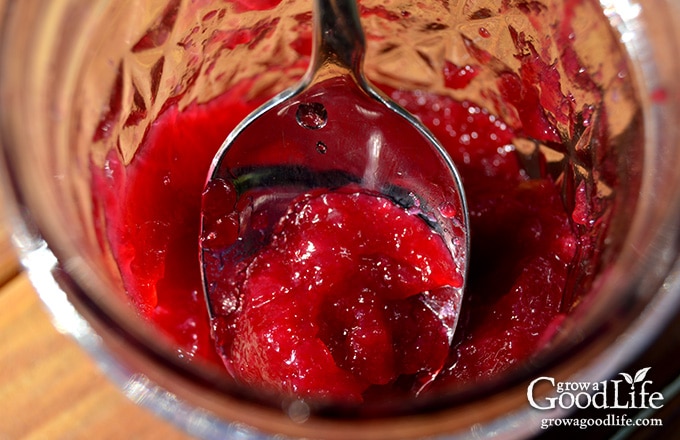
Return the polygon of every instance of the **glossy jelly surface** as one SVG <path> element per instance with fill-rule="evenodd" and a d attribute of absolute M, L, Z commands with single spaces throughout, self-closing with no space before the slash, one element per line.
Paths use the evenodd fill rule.
<path fill-rule="evenodd" d="M 461 171 L 469 205 L 472 250 L 469 277 L 460 322 L 450 349 L 441 337 L 441 320 L 413 333 L 394 337 L 390 343 L 380 331 L 368 346 L 353 346 L 352 338 L 341 341 L 328 329 L 349 328 L 358 313 L 359 291 L 335 293 L 337 300 L 313 306 L 328 325 L 314 341 L 342 353 L 327 361 L 338 377 L 330 375 L 301 387 L 289 383 L 284 390 L 358 400 L 362 394 L 371 395 L 370 386 L 404 386 L 394 379 L 401 373 L 437 374 L 436 384 L 468 383 L 496 375 L 530 356 L 548 339 L 564 315 L 564 295 L 581 246 L 554 181 L 549 176 L 529 177 L 510 141 L 516 133 L 502 121 L 472 103 L 426 93 L 385 89 L 393 98 L 423 120 L 446 147 Z M 203 187 L 211 159 L 231 128 L 264 99 L 244 101 L 246 84 L 204 105 L 193 105 L 181 112 L 170 106 L 153 126 L 133 160 L 126 168 L 111 154 L 105 172 L 95 175 L 96 192 L 106 199 L 107 233 L 131 300 L 145 316 L 176 342 L 181 357 L 199 357 L 222 363 L 215 349 L 203 296 L 198 255 Z M 324 229 L 296 229 L 284 221 L 267 249 L 251 260 L 251 277 L 270 278 L 286 289 L 294 278 L 277 253 L 295 252 L 305 248 L 301 244 L 288 248 L 272 244 L 287 237 L 303 240 L 311 233 L 319 244 L 361 231 L 359 211 L 386 209 L 388 220 L 379 229 L 400 225 L 396 214 L 378 198 L 341 193 L 309 195 L 303 206 L 293 207 L 289 215 L 303 222 L 312 221 L 303 214 L 305 204 L 322 213 L 323 198 L 331 197 L 351 223 L 339 233 L 330 230 L 339 226 L 327 217 Z M 251 381 L 263 380 L 258 374 L 271 374 L 266 358 L 257 368 L 249 370 L 246 365 L 254 365 L 247 344 L 260 344 L 273 330 L 275 340 L 292 328 L 303 331 L 298 324 L 288 325 L 284 321 L 309 305 L 301 304 L 290 307 L 269 310 L 267 329 L 256 328 L 262 321 L 245 311 L 237 322 L 223 323 L 225 328 L 244 326 L 245 338 L 234 349 L 233 334 L 217 333 L 218 339 L 236 353 L 236 364 L 231 360 L 232 372 Z M 378 368 L 361 356 L 361 350 L 383 350 L 395 341 L 405 345 L 428 332 L 435 334 L 426 347 L 434 356 L 418 358 L 416 364 L 397 372 L 388 362 Z M 405 301 L 379 318 L 368 317 L 366 322 L 397 320 L 401 307 L 411 307 L 415 314 L 428 315 L 420 303 Z M 371 284 L 370 270 L 358 280 L 336 276 L 340 286 L 355 281 L 360 285 Z M 388 260 L 395 256 L 387 250 L 366 266 L 375 269 L 377 260 Z M 437 260 L 442 254 L 440 248 L 428 257 Z M 355 336 L 360 337 L 369 329 L 362 327 Z M 349 297 L 354 305 L 342 309 Z M 417 240 L 427 240 L 427 231 Z M 440 349 L 446 345 L 445 360 Z M 274 382 L 284 379 L 273 375 Z"/>
<path fill-rule="evenodd" d="M 412 376 L 413 387 L 421 388 L 434 380 L 445 364 L 457 321 L 463 280 L 450 251 L 441 237 L 416 213 L 397 205 L 385 196 L 370 193 L 355 184 L 335 189 L 318 188 L 294 198 L 285 212 L 267 232 L 264 225 L 258 232 L 263 244 L 244 243 L 247 251 L 237 245 L 225 246 L 224 234 L 233 239 L 237 234 L 222 227 L 223 214 L 215 215 L 230 197 L 223 181 L 211 181 L 204 197 L 204 221 L 209 224 L 203 231 L 203 260 L 210 285 L 208 289 L 214 315 L 213 330 L 218 350 L 232 376 L 256 386 L 263 386 L 290 394 L 359 402 L 369 386 L 391 384 L 403 376 Z M 237 256 L 245 252 L 251 254 L 242 259 Z"/>

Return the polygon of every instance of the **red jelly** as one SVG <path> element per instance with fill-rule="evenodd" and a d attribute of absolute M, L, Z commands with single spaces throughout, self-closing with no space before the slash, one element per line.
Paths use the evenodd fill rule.
<path fill-rule="evenodd" d="M 287 206 L 287 213 L 259 252 L 237 261 L 226 281 L 243 292 L 212 302 L 220 311 L 215 334 L 232 374 L 249 383 L 268 384 L 282 391 L 354 401 L 381 395 L 370 390 L 389 387 L 415 393 L 428 383 L 431 387 L 473 382 L 506 371 L 538 350 L 564 315 L 563 298 L 578 265 L 581 245 L 557 187 L 549 175 L 528 175 L 511 143 L 517 132 L 498 118 L 471 103 L 429 94 L 385 89 L 392 97 L 423 120 L 448 150 L 461 171 L 470 209 L 471 261 L 464 302 L 453 340 L 449 345 L 451 324 L 431 307 L 444 287 L 458 283 L 447 269 L 446 252 L 434 233 L 393 203 L 378 196 L 346 189 L 317 193 L 313 191 Z M 231 128 L 267 97 L 244 101 L 249 84 L 245 83 L 207 104 L 190 106 L 180 112 L 172 105 L 157 119 L 131 163 L 124 167 L 112 152 L 103 171 L 94 171 L 95 194 L 102 199 L 107 228 L 106 233 L 131 300 L 146 317 L 175 341 L 182 357 L 198 357 L 223 364 L 214 348 L 202 287 L 198 255 L 202 190 L 211 160 Z M 214 234 L 203 235 L 204 246 L 215 248 L 233 241 L 236 218 L 228 212 L 216 212 Z M 555 127 L 535 108 L 518 130 L 552 139 Z M 384 248 L 385 237 L 404 225 L 423 248 L 408 244 L 413 252 Z M 339 288 L 304 294 L 318 274 L 320 284 L 334 284 Z M 427 279 L 416 273 L 413 261 L 421 259 L 433 270 Z M 328 249 L 343 246 L 352 256 L 347 267 L 335 266 L 343 254 Z M 519 106 L 524 102 L 512 93 L 513 78 L 504 78 L 509 101 Z M 313 266 L 303 258 L 311 245 L 322 255 Z M 378 216 L 366 222 L 362 214 L 385 209 L 388 218 Z M 344 229 L 330 214 L 329 205 L 346 221 Z M 297 374 L 273 366 L 295 364 Z M 317 214 L 325 220 L 317 227 L 308 227 Z M 399 377 L 410 376 L 411 383 L 405 387 Z M 268 293 L 255 286 L 270 283 Z M 368 242 L 355 241 L 360 231 Z M 432 297 L 423 301 L 423 291 L 429 291 Z M 385 286 L 386 277 L 399 280 Z M 300 319 L 312 313 L 317 319 Z M 218 190 L 229 196 L 229 187 Z M 227 267 L 235 262 L 221 260 Z"/>
<path fill-rule="evenodd" d="M 230 265 L 243 251 L 227 245 L 235 240 L 234 223 L 219 208 L 234 203 L 233 192 L 225 191 L 226 184 L 218 180 L 211 182 L 204 196 L 203 260 L 206 267 L 211 302 L 215 316 L 213 330 L 218 349 L 233 376 L 247 383 L 292 394 L 361 402 L 363 393 L 369 386 L 390 384 L 402 376 L 412 376 L 415 387 L 420 388 L 435 378 L 445 364 L 459 312 L 460 296 L 463 282 L 450 251 L 440 236 L 416 213 L 397 205 L 385 196 L 372 194 L 354 185 L 332 190 L 320 188 L 296 197 L 286 212 L 276 223 L 263 245 L 242 262 Z"/>

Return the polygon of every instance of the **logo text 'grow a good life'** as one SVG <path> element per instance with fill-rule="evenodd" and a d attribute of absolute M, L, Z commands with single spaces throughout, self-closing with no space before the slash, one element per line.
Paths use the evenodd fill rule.
<path fill-rule="evenodd" d="M 618 373 L 624 379 L 614 379 L 598 382 L 556 382 L 553 377 L 538 377 L 529 384 L 527 391 L 527 397 L 530 405 L 534 408 L 541 410 L 551 410 L 556 408 L 569 409 L 577 408 L 582 409 L 590 408 L 603 409 L 658 409 L 662 407 L 664 398 L 661 392 L 651 392 L 650 389 L 653 382 L 645 379 L 650 367 L 639 369 L 634 376 L 624 373 Z M 548 384 L 553 390 L 544 397 L 537 397 L 534 390 L 539 386 L 544 386 Z"/>

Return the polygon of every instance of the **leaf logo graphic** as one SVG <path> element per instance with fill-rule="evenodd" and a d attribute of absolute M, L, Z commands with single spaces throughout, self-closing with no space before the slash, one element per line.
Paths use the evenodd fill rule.
<path fill-rule="evenodd" d="M 621 372 L 620 375 L 623 376 L 627 383 L 629 383 L 632 387 L 636 383 L 643 382 L 647 374 L 651 367 L 646 367 L 648 368 L 643 368 L 637 371 L 634 377 L 627 373 Z"/>
<path fill-rule="evenodd" d="M 636 383 L 644 381 L 645 378 L 648 372 L 651 368 L 652 367 L 646 367 L 648 368 L 643 368 L 641 369 L 635 374 L 634 381 Z"/>

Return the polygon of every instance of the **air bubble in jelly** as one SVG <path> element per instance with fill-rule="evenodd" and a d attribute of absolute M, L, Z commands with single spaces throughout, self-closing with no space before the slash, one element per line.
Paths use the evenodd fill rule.
<path fill-rule="evenodd" d="M 296 113 L 296 120 L 301 127 L 314 130 L 322 128 L 325 126 L 328 120 L 328 116 L 327 111 L 323 104 L 316 102 L 304 102 L 299 104 Z"/>

